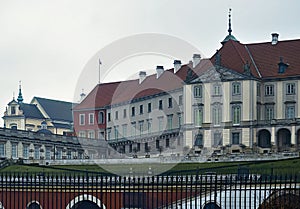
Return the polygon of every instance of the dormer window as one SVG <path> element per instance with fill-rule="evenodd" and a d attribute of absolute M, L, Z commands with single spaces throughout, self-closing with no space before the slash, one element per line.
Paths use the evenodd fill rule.
<path fill-rule="evenodd" d="M 286 69 L 289 65 L 288 63 L 284 63 L 283 60 L 282 56 L 281 58 L 280 56 L 280 62 L 278 63 L 279 69 L 278 68 L 278 73 L 283 74 L 281 73 L 285 73 Z"/>

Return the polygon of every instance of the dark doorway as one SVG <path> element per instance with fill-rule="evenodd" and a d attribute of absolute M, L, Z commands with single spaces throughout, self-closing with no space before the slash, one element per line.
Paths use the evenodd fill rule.
<path fill-rule="evenodd" d="M 40 209 L 41 208 L 39 204 L 35 202 L 31 203 L 25 208 L 28 209 Z"/>
<path fill-rule="evenodd" d="M 99 207 L 96 203 L 86 200 L 82 201 L 81 201 L 75 204 L 71 209 L 101 209 L 101 207 Z"/>
<path fill-rule="evenodd" d="M 280 129 L 279 131 L 278 129 L 277 136 L 277 148 L 279 152 L 284 151 L 289 151 L 289 150 L 291 146 L 291 134 L 289 130 L 287 129 Z"/>
<path fill-rule="evenodd" d="M 271 148 L 271 135 L 269 131 L 267 130 L 260 130 L 258 134 L 258 146 L 262 148 Z"/>

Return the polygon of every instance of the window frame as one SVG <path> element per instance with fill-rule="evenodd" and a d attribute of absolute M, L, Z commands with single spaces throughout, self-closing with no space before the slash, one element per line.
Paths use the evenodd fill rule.
<path fill-rule="evenodd" d="M 233 82 L 232 85 L 232 94 L 233 96 L 240 95 L 241 95 L 241 83 L 239 82 Z"/>
<path fill-rule="evenodd" d="M 93 125 L 94 123 L 94 113 L 89 113 L 89 125 Z"/>
<path fill-rule="evenodd" d="M 241 105 L 233 105 L 232 108 L 232 122 L 233 126 L 237 126 L 240 125 L 242 117 Z M 239 112 L 236 112 L 237 111 Z M 237 114 L 239 115 L 236 115 Z"/>
<path fill-rule="evenodd" d="M 79 125 L 84 126 L 85 124 L 85 115 L 86 114 L 82 113 L 80 114 L 79 115 Z"/>
<path fill-rule="evenodd" d="M 274 84 L 268 84 L 266 85 L 265 86 L 265 96 L 274 96 Z"/>
<path fill-rule="evenodd" d="M 203 89 L 202 85 L 198 85 L 194 86 L 193 92 L 194 98 L 202 98 L 203 90 Z"/>
<path fill-rule="evenodd" d="M 286 83 L 286 94 L 289 95 L 295 95 L 296 93 L 296 87 L 295 83 Z"/>

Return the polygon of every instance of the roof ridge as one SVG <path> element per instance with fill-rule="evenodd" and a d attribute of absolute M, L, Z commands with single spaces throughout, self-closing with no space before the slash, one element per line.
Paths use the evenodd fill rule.
<path fill-rule="evenodd" d="M 266 41 L 262 42 L 250 43 L 244 44 L 247 45 L 254 45 L 269 44 L 273 42 L 271 41 Z M 289 42 L 300 41 L 300 38 L 296 39 L 293 39 L 279 40 L 278 43 L 285 42 Z"/>
<path fill-rule="evenodd" d="M 62 100 L 52 99 L 40 97 L 34 96 L 34 98 L 39 99 L 51 101 L 61 102 L 66 103 L 71 103 L 72 105 L 73 102 L 64 101 Z"/>
<path fill-rule="evenodd" d="M 258 68 L 252 55 L 249 48 L 248 47 L 246 43 L 244 46 L 250 58 L 252 63 L 253 63 L 254 67 L 256 70 L 260 78 L 262 78 L 262 76 L 259 69 Z"/>

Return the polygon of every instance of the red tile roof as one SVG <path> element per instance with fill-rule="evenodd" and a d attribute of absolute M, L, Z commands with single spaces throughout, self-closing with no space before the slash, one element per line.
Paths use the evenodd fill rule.
<path fill-rule="evenodd" d="M 300 40 L 280 41 L 275 45 L 273 45 L 269 42 L 264 43 L 244 44 L 229 39 L 219 50 L 221 57 L 221 66 L 231 69 L 239 73 L 244 73 L 244 65 L 249 62 L 250 66 L 250 71 L 255 78 L 279 78 L 300 75 Z M 194 69 L 188 64 L 182 66 L 179 71 L 174 74 L 174 69 L 167 70 L 157 79 L 155 74 L 147 76 L 144 81 L 140 84 L 138 79 L 119 82 L 106 83 L 98 84 L 87 96 L 81 103 L 74 108 L 74 110 L 94 108 L 98 108 L 124 102 L 129 102 L 135 99 L 141 98 L 181 88 L 183 85 L 189 70 L 193 69 L 193 76 L 203 73 L 208 69 L 212 67 L 215 62 L 216 54 L 209 59 L 202 59 L 200 63 Z M 289 64 L 289 65 L 285 72 L 281 74 L 278 73 L 278 64 L 280 60 L 281 56 L 284 62 Z"/>
<path fill-rule="evenodd" d="M 248 44 L 243 44 L 230 40 L 223 45 L 219 52 L 221 56 L 221 64 L 222 66 L 236 71 L 240 73 L 243 73 L 246 62 L 250 63 L 250 70 L 253 76 L 260 78 L 280 78 L 292 76 L 300 75 L 300 39 L 296 40 L 280 41 L 275 45 L 272 45 L 271 42 Z M 289 67 L 286 69 L 285 73 L 278 73 L 278 64 L 280 61 L 280 57 L 282 57 L 284 63 L 288 63 Z M 214 64 L 215 60 L 216 54 L 210 59 Z"/>

